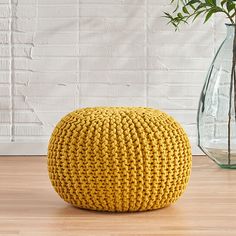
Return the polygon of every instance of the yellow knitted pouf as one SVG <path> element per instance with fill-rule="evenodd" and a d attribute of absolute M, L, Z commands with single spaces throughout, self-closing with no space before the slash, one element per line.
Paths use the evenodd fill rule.
<path fill-rule="evenodd" d="M 191 151 L 188 138 L 181 126 L 171 117 L 161 111 L 149 108 L 131 107 L 98 107 L 81 109 L 70 113 L 57 124 L 50 139 L 48 150 L 48 167 L 50 179 L 57 193 L 67 202 L 77 207 L 95 210 L 110 211 L 143 211 L 165 207 L 176 201 L 184 191 L 190 176 L 191 164 Z"/>

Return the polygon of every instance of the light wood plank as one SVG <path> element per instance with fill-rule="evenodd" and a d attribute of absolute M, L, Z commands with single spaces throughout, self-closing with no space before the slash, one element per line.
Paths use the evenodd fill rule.
<path fill-rule="evenodd" d="M 184 236 L 201 236 L 236 235 L 236 170 L 223 170 L 218 167 L 206 157 L 202 156 L 193 156 L 193 168 L 190 182 L 186 191 L 182 198 L 174 205 L 168 208 L 154 211 L 139 213 L 106 213 L 83 210 L 73 207 L 63 202 L 54 191 L 49 181 L 47 174 L 46 158 L 42 156 L 22 157 L 11 157 L 0 157 L 0 236 L 88 236 L 92 235 L 115 236 L 149 236 L 153 235 Z"/>

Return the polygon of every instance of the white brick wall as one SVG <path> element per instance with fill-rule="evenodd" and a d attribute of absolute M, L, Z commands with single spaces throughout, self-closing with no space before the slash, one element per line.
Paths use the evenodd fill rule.
<path fill-rule="evenodd" d="M 162 18 L 162 11 L 169 9 L 168 0 L 0 0 L 0 149 L 0 154 L 44 154 L 49 136 L 55 124 L 66 113 L 79 107 L 106 105 L 104 106 L 148 106 L 158 108 L 167 112 L 175 117 L 185 128 L 189 135 L 196 154 L 196 113 L 200 91 L 204 81 L 207 69 L 217 47 L 224 36 L 224 26 L 219 19 L 211 20 L 207 25 L 197 22 L 191 26 L 183 26 L 180 32 L 175 32 L 172 27 L 166 25 L 166 19 Z"/>

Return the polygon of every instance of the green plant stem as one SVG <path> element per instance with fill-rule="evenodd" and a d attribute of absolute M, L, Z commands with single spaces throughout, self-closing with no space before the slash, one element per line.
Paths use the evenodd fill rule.
<path fill-rule="evenodd" d="M 230 15 L 227 11 L 224 11 L 224 13 L 228 16 L 226 17 L 230 20 L 231 24 L 234 24 L 235 23 L 234 20 L 233 20 L 235 15 L 231 16 Z"/>

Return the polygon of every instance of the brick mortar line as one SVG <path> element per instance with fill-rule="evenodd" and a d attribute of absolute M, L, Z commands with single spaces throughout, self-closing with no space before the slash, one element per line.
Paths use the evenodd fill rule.
<path fill-rule="evenodd" d="M 9 23 L 9 37 L 10 55 L 10 59 L 9 63 L 10 63 L 9 67 L 10 71 L 9 70 L 10 88 L 10 127 L 10 141 L 13 142 L 15 141 L 14 134 L 15 134 L 14 125 L 14 92 L 15 88 L 14 83 L 14 72 L 13 70 L 14 66 L 13 47 L 13 33 L 12 31 L 14 22 L 13 19 L 13 10 L 12 6 L 13 4 L 13 0 L 9 0 L 9 8 L 10 12 Z"/>
<path fill-rule="evenodd" d="M 77 0 L 76 3 L 76 26 L 78 30 L 77 29 L 76 36 L 77 37 L 76 44 L 76 49 L 77 65 L 76 74 L 77 72 L 76 79 L 76 83 L 77 81 L 76 87 L 77 85 L 77 90 L 78 94 L 76 94 L 77 99 L 76 100 L 76 105 L 75 109 L 80 108 L 81 104 L 80 103 L 80 79 L 81 75 L 80 71 L 80 47 L 79 49 L 80 41 L 80 0 Z"/>
<path fill-rule="evenodd" d="M 149 106 L 148 97 L 149 97 L 148 92 L 149 94 L 148 89 L 148 0 L 145 0 L 145 18 L 144 16 L 145 22 L 144 28 L 145 30 L 145 45 L 144 43 L 145 49 L 145 72 L 144 70 L 145 76 L 145 103 L 147 107 Z"/>

